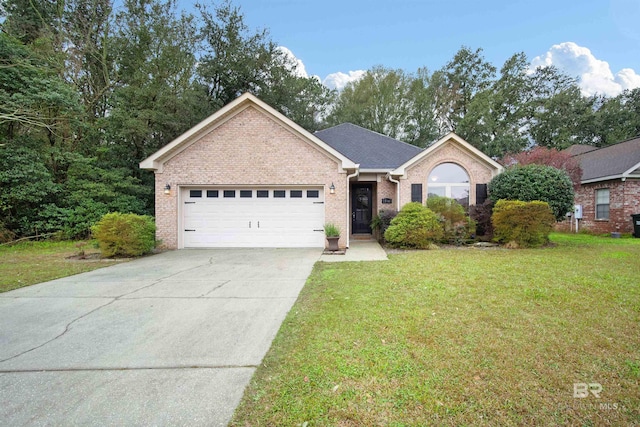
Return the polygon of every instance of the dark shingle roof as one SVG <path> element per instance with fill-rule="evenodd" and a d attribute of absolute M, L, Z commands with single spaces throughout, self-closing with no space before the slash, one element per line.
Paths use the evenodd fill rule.
<path fill-rule="evenodd" d="M 595 150 L 598 148 L 590 145 L 578 144 L 576 144 L 569 147 L 565 150 L 564 151 L 568 152 L 571 156 L 575 156 L 581 154 L 591 151 Z"/>
<path fill-rule="evenodd" d="M 418 147 L 405 143 L 350 123 L 345 123 L 321 131 L 317 131 L 314 135 L 354 162 L 359 163 L 361 169 L 395 169 L 423 150 Z"/>
<path fill-rule="evenodd" d="M 640 137 L 573 156 L 579 161 L 583 171 L 582 178 L 583 181 L 612 176 L 617 176 L 621 175 L 636 165 L 640 164 Z"/>

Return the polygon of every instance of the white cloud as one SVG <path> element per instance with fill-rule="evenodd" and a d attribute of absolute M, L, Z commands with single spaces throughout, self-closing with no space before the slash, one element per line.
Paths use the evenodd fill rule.
<path fill-rule="evenodd" d="M 603 94 L 609 96 L 616 96 L 626 89 L 632 89 L 640 86 L 640 76 L 633 69 L 627 68 L 622 69 L 614 75 L 611 70 L 609 64 L 605 61 L 597 59 L 588 48 L 580 46 L 572 42 L 565 42 L 557 45 L 553 45 L 546 54 L 535 57 L 531 63 L 532 69 L 542 66 L 548 66 L 553 65 L 571 76 L 577 76 L 582 93 L 587 96 L 598 94 Z"/>
<path fill-rule="evenodd" d="M 363 70 L 349 71 L 348 73 L 338 72 L 329 74 L 323 81 L 318 75 L 309 76 L 307 72 L 304 64 L 291 50 L 284 46 L 278 46 L 277 49 L 283 53 L 290 65 L 290 69 L 294 71 L 297 76 L 306 78 L 311 77 L 316 79 L 329 88 L 341 91 L 348 83 L 359 80 L 366 72 Z"/>
<path fill-rule="evenodd" d="M 284 46 L 278 46 L 277 49 L 284 54 L 292 66 L 291 68 L 297 76 L 306 78 L 309 77 L 304 64 L 300 59 L 295 56 L 291 50 Z"/>
<path fill-rule="evenodd" d="M 366 71 L 362 70 L 357 70 L 355 71 L 349 71 L 348 74 L 342 72 L 338 72 L 332 73 L 326 76 L 322 83 L 329 88 L 341 91 L 348 83 L 356 81 L 363 77 Z"/>

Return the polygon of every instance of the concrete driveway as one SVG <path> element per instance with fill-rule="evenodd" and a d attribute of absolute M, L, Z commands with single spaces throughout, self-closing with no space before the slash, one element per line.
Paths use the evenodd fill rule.
<path fill-rule="evenodd" d="M 253 373 L 263 358 L 284 318 L 296 299 L 315 262 L 320 258 L 321 249 L 222 249 L 173 251 L 82 274 L 0 294 L 0 425 L 227 425 Z"/>

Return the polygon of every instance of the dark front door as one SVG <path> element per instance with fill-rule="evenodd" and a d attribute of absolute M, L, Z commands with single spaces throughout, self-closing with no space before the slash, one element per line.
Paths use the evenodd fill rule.
<path fill-rule="evenodd" d="M 363 233 L 371 233 L 372 231 L 370 225 L 372 217 L 372 184 L 355 184 L 352 189 L 352 234 Z"/>

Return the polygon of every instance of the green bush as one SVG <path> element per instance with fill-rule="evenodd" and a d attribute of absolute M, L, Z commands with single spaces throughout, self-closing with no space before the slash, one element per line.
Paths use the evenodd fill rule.
<path fill-rule="evenodd" d="M 142 255 L 151 251 L 155 246 L 155 224 L 152 217 L 134 214 L 123 214 L 116 212 L 104 215 L 96 225 L 91 228 L 94 237 L 97 239 L 99 247 L 103 256 L 107 257 L 122 256 L 129 257 Z"/>
<path fill-rule="evenodd" d="M 556 220 L 560 221 L 564 219 L 567 213 L 573 211 L 574 197 L 573 184 L 565 171 L 549 166 L 530 164 L 523 166 L 514 166 L 506 170 L 492 179 L 488 186 L 489 196 L 495 203 L 501 199 L 510 200 L 533 201 L 543 201 L 548 203 Z"/>
<path fill-rule="evenodd" d="M 468 217 L 463 206 L 459 204 L 455 199 L 438 196 L 432 196 L 427 199 L 426 206 L 435 213 L 439 215 L 442 225 L 444 234 L 443 241 L 449 243 L 461 244 L 468 240 L 475 231 L 475 222 Z"/>
<path fill-rule="evenodd" d="M 370 225 L 373 230 L 378 230 L 379 234 L 378 236 L 381 241 L 384 240 L 384 235 L 390 224 L 392 220 L 396 216 L 398 212 L 392 209 L 381 209 L 377 215 L 373 219 Z"/>
<path fill-rule="evenodd" d="M 392 220 L 390 225 L 384 235 L 387 242 L 393 246 L 425 249 L 435 242 L 440 241 L 443 237 L 443 230 L 437 215 L 429 209 L 419 203 L 407 203 Z"/>
<path fill-rule="evenodd" d="M 520 247 L 534 247 L 542 245 L 549 241 L 548 237 L 553 228 L 555 223 L 555 219 L 548 203 L 539 201 L 526 202 L 522 201 L 517 201 L 499 200 L 496 204 L 493 209 L 492 221 L 494 229 L 494 240 L 512 245 L 512 247 L 514 242 Z"/>

